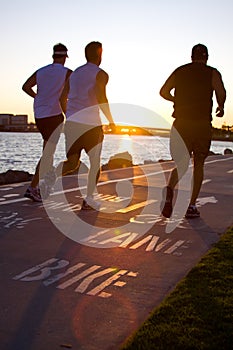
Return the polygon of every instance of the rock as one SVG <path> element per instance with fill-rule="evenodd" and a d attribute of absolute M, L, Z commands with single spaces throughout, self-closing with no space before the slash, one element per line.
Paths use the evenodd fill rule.
<path fill-rule="evenodd" d="M 33 175 L 28 172 L 15 170 L 8 170 L 7 172 L 3 173 L 0 174 L 0 185 L 4 185 L 14 183 L 27 182 L 32 180 L 33 176 Z M 78 169 L 73 172 L 68 174 L 68 175 L 75 174 L 83 174 L 88 172 L 88 167 L 82 162 L 80 162 L 80 165 Z"/>
<path fill-rule="evenodd" d="M 102 166 L 102 170 L 109 170 L 121 168 L 131 167 L 133 166 L 132 157 L 129 153 L 130 152 L 124 152 L 116 154 L 109 159 L 108 163 Z"/>
<path fill-rule="evenodd" d="M 167 160 L 165 159 L 159 159 L 158 162 L 161 163 L 165 162 L 172 161 L 172 159 Z"/>
<path fill-rule="evenodd" d="M 227 148 L 224 150 L 224 155 L 231 154 L 233 153 L 233 151 L 231 149 Z"/>
<path fill-rule="evenodd" d="M 142 164 L 147 165 L 152 164 L 155 162 L 151 160 L 144 160 L 144 163 Z"/>
<path fill-rule="evenodd" d="M 33 175 L 27 172 L 23 171 L 12 170 L 8 170 L 7 172 L 0 174 L 0 185 L 15 183 L 30 181 L 32 180 Z"/>
<path fill-rule="evenodd" d="M 215 152 L 209 150 L 208 155 L 208 156 L 217 155 L 217 153 L 213 153 Z"/>

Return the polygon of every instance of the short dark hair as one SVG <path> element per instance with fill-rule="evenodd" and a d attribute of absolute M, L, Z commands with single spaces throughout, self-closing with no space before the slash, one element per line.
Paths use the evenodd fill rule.
<path fill-rule="evenodd" d="M 53 45 L 53 56 L 51 57 L 55 58 L 66 57 L 68 57 L 67 52 L 68 50 L 66 46 L 61 43 L 60 43 Z"/>
<path fill-rule="evenodd" d="M 94 60 L 99 57 L 102 51 L 102 44 L 100 42 L 94 41 L 86 45 L 85 50 L 85 56 L 87 60 L 88 61 L 92 61 L 94 58 Z"/>
<path fill-rule="evenodd" d="M 206 46 L 202 44 L 199 44 L 195 45 L 192 49 L 192 53 L 191 55 L 192 59 L 208 59 L 208 50 Z"/>

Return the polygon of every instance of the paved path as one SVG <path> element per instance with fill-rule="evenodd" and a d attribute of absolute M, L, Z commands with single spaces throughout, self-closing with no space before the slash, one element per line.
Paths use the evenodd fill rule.
<path fill-rule="evenodd" d="M 159 305 L 162 300 L 200 259 L 203 255 L 227 228 L 233 223 L 232 206 L 233 184 L 232 180 L 233 168 L 233 156 L 212 156 L 207 159 L 205 170 L 205 178 L 198 202 L 202 218 L 192 220 L 182 219 L 186 207 L 189 190 L 189 175 L 181 181 L 174 211 L 174 217 L 170 220 L 161 219 L 159 208 L 162 190 L 173 162 L 161 163 L 102 173 L 98 189 L 98 198 L 102 204 L 100 212 L 81 212 L 80 207 L 85 189 L 86 175 L 81 175 L 77 184 L 77 176 L 69 176 L 56 184 L 55 191 L 43 204 L 36 204 L 23 197 L 27 184 L 23 183 L 0 187 L 0 271 L 1 275 L 0 304 L 0 350 L 54 350 L 64 348 L 83 350 L 102 350 L 119 349 L 120 344 L 145 320 L 152 309 Z"/>

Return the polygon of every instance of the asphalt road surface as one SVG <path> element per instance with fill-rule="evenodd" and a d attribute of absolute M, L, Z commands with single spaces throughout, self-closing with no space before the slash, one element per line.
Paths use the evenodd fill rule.
<path fill-rule="evenodd" d="M 42 203 L 34 203 L 23 197 L 28 183 L 20 183 L 0 187 L 0 274 L 1 278 L 0 291 L 0 350 L 53 350 L 67 348 L 82 350 L 103 350 L 118 349 L 127 337 L 138 328 L 151 312 L 212 246 L 233 222 L 232 202 L 233 190 L 233 156 L 211 156 L 206 160 L 204 180 L 198 202 L 201 217 L 196 219 L 184 219 L 190 191 L 191 168 L 187 175 L 183 178 L 177 191 L 173 217 L 168 220 L 160 216 L 161 194 L 173 162 L 167 162 L 103 172 L 97 190 L 96 197 L 101 204 L 100 211 L 81 211 L 80 207 L 86 188 L 86 175 L 70 176 L 58 180 L 51 196 Z"/>

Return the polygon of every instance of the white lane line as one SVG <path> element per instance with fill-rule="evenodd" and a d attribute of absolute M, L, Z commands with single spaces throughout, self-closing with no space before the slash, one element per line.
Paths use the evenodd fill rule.
<path fill-rule="evenodd" d="M 30 199 L 24 198 L 18 198 L 20 199 L 11 200 L 7 200 L 3 202 L 0 203 L 0 205 L 9 204 L 20 202 L 24 202 Z M 37 203 L 40 204 L 42 203 Z"/>
<path fill-rule="evenodd" d="M 13 193 L 15 194 L 9 194 L 2 196 L 5 198 L 17 197 L 21 195 L 17 193 Z"/>
<path fill-rule="evenodd" d="M 212 181 L 211 179 L 206 179 L 204 180 L 203 180 L 202 184 L 204 184 L 208 183 Z"/>
<path fill-rule="evenodd" d="M 228 157 L 230 158 L 226 157 L 228 158 L 218 159 L 213 160 L 209 161 L 206 161 L 205 164 L 207 164 L 219 162 L 231 160 L 233 160 L 233 157 Z"/>
<path fill-rule="evenodd" d="M 145 201 L 138 203 L 135 204 L 128 207 L 117 210 L 116 212 L 121 213 L 126 213 L 137 209 L 143 207 L 152 203 L 157 202 L 157 200 L 151 200 L 153 199 L 146 201 Z"/>
<path fill-rule="evenodd" d="M 134 180 L 150 176 L 157 175 L 171 171 L 171 169 L 166 169 L 168 170 L 163 170 L 150 173 L 121 179 L 117 179 L 105 181 L 98 183 L 97 187 L 99 187 L 107 184 L 131 180 L 136 179 Z M 63 193 L 67 193 L 75 191 L 80 190 L 86 189 L 87 186 L 81 186 L 81 187 L 69 189 L 62 191 L 55 192 L 51 194 L 51 196 L 56 195 Z M 27 198 L 21 198 L 19 199 L 11 200 L 2 202 L 1 201 L 0 206 L 3 205 L 21 202 L 24 201 L 29 201 L 29 199 Z M 208 161 L 205 164 L 215 163 L 225 161 L 233 160 L 233 156 L 229 158 L 223 159 L 219 159 Z M 143 164 L 143 167 L 146 167 L 146 165 L 144 166 Z M 192 164 L 189 166 L 192 167 Z"/>
<path fill-rule="evenodd" d="M 159 171 L 151 173 L 140 175 L 133 177 L 125 178 L 121 179 L 117 179 L 101 182 L 96 186 L 99 187 L 107 184 L 119 182 L 132 180 L 135 179 L 143 178 L 147 176 L 151 176 L 156 175 L 167 172 L 168 172 L 172 171 L 170 169 L 163 171 Z M 87 188 L 86 184 L 85 186 L 77 187 L 69 189 L 62 191 L 58 191 L 51 194 L 50 197 L 56 195 L 64 193 L 67 193 L 79 190 L 82 190 Z M 30 199 L 26 198 L 21 198 L 19 199 L 11 200 L 0 203 L 0 205 L 10 204 L 25 201 L 31 201 Z M 39 203 L 37 204 L 42 204 L 40 203 Z"/>
<path fill-rule="evenodd" d="M 226 172 L 228 173 L 233 173 L 233 169 L 228 171 Z"/>

